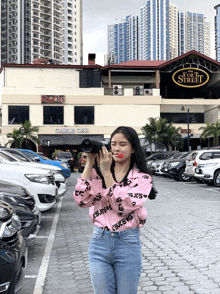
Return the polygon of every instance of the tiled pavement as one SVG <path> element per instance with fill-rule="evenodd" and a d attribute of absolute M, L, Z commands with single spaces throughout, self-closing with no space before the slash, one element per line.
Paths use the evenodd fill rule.
<path fill-rule="evenodd" d="M 138 294 L 175 294 L 179 293 L 184 294 L 192 293 L 201 294 L 220 294 L 220 193 L 216 190 L 194 182 L 184 183 L 162 178 L 155 178 L 156 187 L 159 193 L 156 201 L 147 200 L 146 205 L 148 216 L 147 222 L 141 230 L 143 268 L 138 289 Z M 93 294 L 89 273 L 88 259 L 87 254 L 89 242 L 93 227 L 88 215 L 89 212 L 87 208 L 82 209 L 76 205 L 72 197 L 77 175 L 75 172 L 68 181 L 69 190 L 63 201 L 47 273 L 43 294 Z"/>

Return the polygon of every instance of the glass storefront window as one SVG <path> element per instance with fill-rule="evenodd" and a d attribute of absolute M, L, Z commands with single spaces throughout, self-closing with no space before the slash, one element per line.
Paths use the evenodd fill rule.
<path fill-rule="evenodd" d="M 27 120 L 29 120 L 29 106 L 8 106 L 8 124 L 20 124 L 24 123 Z"/>
<path fill-rule="evenodd" d="M 74 109 L 75 124 L 94 124 L 94 106 L 75 106 Z"/>
<path fill-rule="evenodd" d="M 187 123 L 187 113 L 161 113 L 161 117 L 164 118 L 166 118 L 168 122 L 177 123 Z M 190 124 L 195 123 L 204 123 L 204 113 L 189 113 L 189 122 Z"/>
<path fill-rule="evenodd" d="M 64 114 L 64 110 L 63 106 L 44 106 L 43 110 L 44 122 L 42 123 L 47 124 L 63 124 L 64 122 L 63 123 Z"/>

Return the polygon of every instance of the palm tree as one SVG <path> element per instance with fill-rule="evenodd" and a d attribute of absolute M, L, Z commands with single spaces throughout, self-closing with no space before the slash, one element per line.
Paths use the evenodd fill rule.
<path fill-rule="evenodd" d="M 149 119 L 149 124 L 147 124 L 143 127 L 142 128 L 143 133 L 145 137 L 145 141 L 148 141 L 149 144 L 145 147 L 150 147 L 151 152 L 152 154 L 152 143 L 156 144 L 157 127 L 156 119 L 151 117 Z"/>
<path fill-rule="evenodd" d="M 162 149 L 166 148 L 168 150 L 170 145 L 171 146 L 175 146 L 175 149 L 178 144 L 180 144 L 181 146 L 182 141 L 182 137 L 179 133 L 180 128 L 175 128 L 170 121 L 169 124 L 166 118 L 151 118 L 153 117 L 149 118 L 149 124 L 146 124 L 142 129 L 144 135 L 147 142 L 148 141 L 150 147 L 153 142 L 158 147 Z M 152 148 L 151 151 L 152 153 Z"/>
<path fill-rule="evenodd" d="M 205 122 L 206 124 L 205 128 L 204 126 L 202 126 L 198 129 L 203 131 L 201 135 L 200 138 L 204 138 L 202 139 L 205 140 L 210 137 L 214 137 L 213 146 L 217 146 L 219 142 L 220 130 L 220 120 L 216 120 L 218 121 L 215 123 L 210 124 L 207 122 Z"/>
<path fill-rule="evenodd" d="M 15 148 L 22 148 L 23 137 L 22 136 L 20 130 L 14 129 L 13 128 L 13 132 L 7 134 L 7 138 L 11 138 L 12 139 L 8 141 L 5 145 L 6 148 L 8 144 L 14 145 Z"/>
<path fill-rule="evenodd" d="M 22 142 L 23 141 L 25 141 L 26 148 L 28 148 L 28 140 L 30 140 L 34 142 L 35 143 L 40 144 L 40 140 L 33 134 L 37 132 L 38 132 L 39 128 L 37 127 L 33 127 L 31 126 L 31 122 L 29 121 L 25 121 L 22 125 L 22 127 L 20 129 L 21 134 L 23 138 Z"/>

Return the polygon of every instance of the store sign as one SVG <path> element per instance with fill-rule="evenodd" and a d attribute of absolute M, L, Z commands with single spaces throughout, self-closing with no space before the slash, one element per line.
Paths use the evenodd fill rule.
<path fill-rule="evenodd" d="M 65 102 L 65 96 L 63 95 L 41 95 L 41 103 L 44 104 L 64 104 Z"/>
<path fill-rule="evenodd" d="M 186 129 L 181 129 L 181 133 L 188 133 L 188 130 Z M 191 131 L 193 130 L 189 129 L 189 133 L 193 132 Z"/>
<path fill-rule="evenodd" d="M 204 70 L 197 68 L 182 68 L 174 73 L 172 77 L 172 80 L 178 85 L 182 87 L 191 88 L 201 87 L 202 86 L 206 84 L 209 80 L 209 75 Z"/>
<path fill-rule="evenodd" d="M 60 134 L 74 134 L 83 133 L 83 134 L 85 133 L 89 133 L 89 129 L 87 128 L 75 128 L 77 129 L 73 128 L 56 128 L 55 131 L 55 133 Z"/>

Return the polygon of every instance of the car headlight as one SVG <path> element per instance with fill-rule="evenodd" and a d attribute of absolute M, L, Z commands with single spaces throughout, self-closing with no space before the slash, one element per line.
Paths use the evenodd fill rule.
<path fill-rule="evenodd" d="M 46 176 L 42 175 L 34 174 L 26 174 L 25 177 L 26 175 L 26 179 L 27 177 L 30 181 L 44 184 L 49 184 L 49 180 Z"/>
<path fill-rule="evenodd" d="M 178 165 L 180 162 L 174 162 L 169 164 L 169 168 L 172 168 Z"/>
<path fill-rule="evenodd" d="M 18 216 L 14 214 L 11 219 L 6 222 L 0 222 L 0 238 L 8 237 L 12 236 L 18 231 L 21 229 L 21 224 L 20 220 Z"/>
<path fill-rule="evenodd" d="M 68 165 L 66 164 L 61 164 L 61 166 L 68 169 Z"/>
<path fill-rule="evenodd" d="M 0 218 L 3 219 L 7 218 L 9 215 L 8 210 L 6 208 L 2 207 L 0 207 Z"/>

